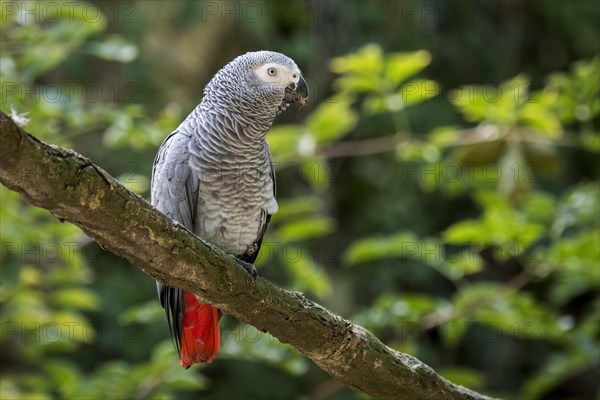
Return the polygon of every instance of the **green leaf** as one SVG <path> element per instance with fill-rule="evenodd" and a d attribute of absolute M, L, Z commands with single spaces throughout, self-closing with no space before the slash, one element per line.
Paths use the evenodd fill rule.
<path fill-rule="evenodd" d="M 429 141 L 436 146 L 441 148 L 450 146 L 458 144 L 460 138 L 459 127 L 455 126 L 443 126 L 434 129 L 430 132 L 429 137 Z"/>
<path fill-rule="evenodd" d="M 323 102 L 307 119 L 306 126 L 313 135 L 319 144 L 327 143 L 337 139 L 354 129 L 358 120 L 358 116 L 350 107 L 348 99 L 340 99 L 335 102 Z"/>
<path fill-rule="evenodd" d="M 103 142 L 106 147 L 116 147 L 120 146 L 122 147 L 127 145 L 131 139 L 128 135 L 133 125 L 133 118 L 127 114 L 124 113 L 117 115 L 113 122 L 106 130 L 103 136 Z"/>
<path fill-rule="evenodd" d="M 301 171 L 305 181 L 316 191 L 322 193 L 334 180 L 331 169 L 327 160 L 320 157 L 313 157 L 315 158 L 308 159 L 301 164 Z"/>
<path fill-rule="evenodd" d="M 81 314 L 68 311 L 60 311 L 55 313 L 52 323 L 57 325 L 59 327 L 58 332 L 59 333 L 58 340 L 52 340 L 55 338 L 48 335 L 45 339 L 51 343 L 54 342 L 81 343 L 91 343 L 99 337 L 94 326 Z"/>
<path fill-rule="evenodd" d="M 164 340 L 154 347 L 154 349 L 152 352 L 152 362 L 157 364 L 168 365 L 170 361 L 172 361 L 174 357 L 177 357 L 177 353 L 175 349 L 171 340 Z"/>
<path fill-rule="evenodd" d="M 586 369 L 593 365 L 598 365 L 597 359 L 600 355 L 597 350 L 592 353 L 587 355 L 580 351 L 573 351 L 561 354 L 555 354 L 545 363 L 540 371 L 527 380 L 519 398 L 529 398 L 536 399 L 541 398 L 569 378 L 578 375 Z M 592 359 L 593 355 L 597 358 Z"/>
<path fill-rule="evenodd" d="M 259 362 L 285 371 L 289 373 L 293 376 L 299 376 L 306 373 L 309 367 L 307 359 L 290 346 L 281 343 L 268 333 L 259 331 L 255 327 L 244 324 L 238 324 L 234 330 L 229 331 L 230 337 L 236 340 L 223 340 L 219 354 L 222 357 L 229 357 L 238 360 L 249 360 L 253 362 Z"/>
<path fill-rule="evenodd" d="M 600 153 L 600 132 L 582 132 L 581 137 L 581 141 L 584 148 L 589 151 L 596 153 Z"/>
<path fill-rule="evenodd" d="M 71 49 L 64 45 L 57 44 L 56 46 L 35 46 L 28 49 L 23 56 L 23 62 L 27 67 L 27 74 L 33 77 L 38 76 L 51 70 L 65 60 L 68 56 Z M 48 96 L 48 98 L 54 98 L 49 96 Z"/>
<path fill-rule="evenodd" d="M 518 120 L 522 123 L 535 129 L 535 131 L 543 134 L 552 139 L 559 139 L 562 135 L 562 126 L 555 110 L 555 104 L 558 97 L 556 93 L 547 90 L 533 93 L 530 97 L 519 110 L 519 116 Z"/>
<path fill-rule="evenodd" d="M 381 47 L 376 44 L 368 44 L 356 52 L 343 56 L 332 59 L 330 63 L 330 67 L 333 72 L 340 74 L 344 74 L 353 73 L 359 75 L 363 75 L 378 74 L 383 68 L 383 53 Z"/>
<path fill-rule="evenodd" d="M 346 75 L 337 79 L 336 83 L 341 93 L 364 93 L 377 92 L 381 91 L 382 83 L 378 76 L 374 75 Z"/>
<path fill-rule="evenodd" d="M 369 115 L 373 115 L 390 111 L 387 101 L 387 98 L 383 96 L 379 93 L 373 93 L 366 96 L 363 102 L 362 106 L 364 111 Z"/>
<path fill-rule="evenodd" d="M 450 243 L 462 244 L 469 243 L 488 242 L 488 234 L 480 222 L 472 220 L 464 220 L 456 223 L 447 228 L 443 235 L 444 240 Z"/>
<path fill-rule="evenodd" d="M 429 65 L 431 61 L 431 54 L 424 50 L 408 53 L 392 53 L 388 55 L 386 62 L 385 76 L 393 85 L 397 85 L 403 82 Z"/>
<path fill-rule="evenodd" d="M 106 60 L 127 63 L 136 59 L 138 55 L 138 50 L 136 46 L 122 37 L 117 35 L 112 35 L 100 42 L 92 42 L 88 44 L 88 49 L 89 53 Z"/>
<path fill-rule="evenodd" d="M 553 243 L 548 252 L 546 263 L 554 271 L 555 279 L 552 286 L 550 298 L 557 304 L 563 304 L 578 295 L 594 290 L 600 283 L 600 269 L 597 264 L 600 259 L 600 229 L 596 229 L 583 232 L 574 237 L 562 239 Z"/>
<path fill-rule="evenodd" d="M 331 284 L 326 273 L 314 260 L 311 253 L 304 247 L 296 246 L 286 246 L 284 250 L 280 253 L 286 268 L 292 277 L 291 281 L 293 282 L 292 289 L 302 291 L 309 291 L 320 297 L 328 296 L 331 292 Z"/>
<path fill-rule="evenodd" d="M 450 101 L 458 107 L 468 121 L 477 122 L 483 121 L 501 125 L 515 125 L 518 120 L 520 106 L 526 101 L 528 94 L 529 81 L 524 75 L 520 75 L 508 81 L 507 81 L 496 87 L 491 85 L 481 86 L 465 86 L 458 90 L 451 92 L 450 97 Z"/>
<path fill-rule="evenodd" d="M 157 301 L 152 301 L 134 306 L 121 313 L 119 317 L 119 322 L 124 325 L 127 325 L 135 323 L 140 324 L 145 324 L 150 322 L 162 320 L 164 317 L 164 310 Z"/>
<path fill-rule="evenodd" d="M 486 374 L 483 372 L 475 369 L 464 367 L 448 367 L 444 368 L 440 368 L 436 370 L 438 374 L 455 384 L 477 390 L 485 386 L 486 382 Z"/>
<path fill-rule="evenodd" d="M 509 204 L 507 199 L 491 192 L 481 192 L 478 200 L 484 207 L 484 212 L 480 220 L 466 220 L 458 222 L 447 228 L 443 235 L 444 240 L 450 243 L 461 244 L 472 244 L 479 248 L 490 247 L 497 251 L 493 254 L 501 261 L 521 256 L 536 243 L 545 232 L 545 227 L 538 223 L 528 220 L 526 215 L 512 208 Z"/>
<path fill-rule="evenodd" d="M 185 373 L 187 371 L 180 371 L 184 373 L 181 373 L 175 374 L 164 381 L 164 384 L 168 387 L 172 389 L 181 390 L 190 390 L 205 389 L 207 386 L 207 379 L 202 376 L 195 374 L 189 374 Z"/>
<path fill-rule="evenodd" d="M 120 175 L 120 176 L 116 179 L 128 189 L 136 193 L 140 194 L 144 193 L 148 190 L 150 186 L 150 182 L 149 178 L 145 175 L 133 173 L 128 173 Z"/>
<path fill-rule="evenodd" d="M 5 399 L 19 399 L 28 397 L 23 394 L 19 386 L 16 381 L 9 376 L 3 375 L 0 379 L 0 398 Z"/>
<path fill-rule="evenodd" d="M 394 327 L 401 335 L 403 340 L 410 340 L 415 338 L 422 333 L 423 326 L 422 322 L 425 317 L 443 308 L 447 307 L 447 302 L 428 295 L 413 293 L 402 293 L 401 295 L 385 293 L 379 296 L 375 301 L 372 306 L 366 309 L 353 318 L 354 321 L 374 331 L 382 330 L 387 327 Z"/>
<path fill-rule="evenodd" d="M 463 251 L 452 256 L 446 256 L 443 262 L 436 267 L 452 280 L 456 280 L 462 278 L 463 276 L 473 274 L 481 271 L 484 266 L 483 260 L 473 247 L 472 249 Z"/>
<path fill-rule="evenodd" d="M 563 342 L 568 335 L 560 329 L 558 315 L 551 309 L 535 300 L 529 293 L 508 291 L 497 283 L 483 282 L 466 287 L 456 294 L 453 301 L 454 309 L 453 314 L 463 318 L 485 324 L 506 334 L 529 339 L 540 339 L 545 338 L 559 342 Z"/>
<path fill-rule="evenodd" d="M 273 223 L 281 222 L 307 214 L 319 210 L 322 206 L 322 200 L 317 196 L 312 196 L 308 195 L 308 196 L 295 197 L 290 199 L 282 199 L 278 200 L 279 206 L 279 210 L 273 217 Z"/>
<path fill-rule="evenodd" d="M 176 399 L 169 393 L 163 392 L 156 392 L 155 394 L 154 392 L 150 398 L 152 400 L 172 400 Z"/>
<path fill-rule="evenodd" d="M 20 280 L 22 284 L 29 286 L 35 286 L 40 284 L 43 278 L 43 274 L 41 272 L 38 268 L 31 266 L 27 265 L 23 266 L 20 272 Z"/>
<path fill-rule="evenodd" d="M 383 112 L 396 112 L 402 110 L 406 107 L 420 103 L 436 96 L 439 92 L 439 86 L 435 81 L 427 80 L 413 80 L 403 85 L 397 93 L 393 93 L 389 95 L 382 95 L 378 93 L 367 96 L 363 104 L 365 111 L 372 115 Z"/>
<path fill-rule="evenodd" d="M 398 156 L 402 161 L 420 163 L 421 168 L 427 168 L 427 163 L 434 163 L 440 160 L 441 154 L 437 147 L 427 142 L 415 141 L 411 141 L 401 142 L 398 146 L 396 150 Z M 420 182 L 426 185 L 434 183 L 437 185 L 443 178 L 442 174 L 443 172 L 442 168 L 435 168 L 422 175 Z"/>
<path fill-rule="evenodd" d="M 45 363 L 42 366 L 51 379 L 54 385 L 60 392 L 63 398 L 71 397 L 73 393 L 77 390 L 79 383 L 83 378 L 77 367 L 69 361 L 63 360 L 54 360 L 50 359 Z"/>
<path fill-rule="evenodd" d="M 439 92 L 439 86 L 437 82 L 431 80 L 419 79 L 417 80 L 413 80 L 402 85 L 399 95 L 405 107 L 423 102 L 436 96 Z"/>
<path fill-rule="evenodd" d="M 560 236 L 568 229 L 581 225 L 584 227 L 596 227 L 600 226 L 600 218 L 598 214 L 598 210 L 600 206 L 600 189 L 595 182 L 581 184 L 572 189 L 564 198 L 559 206 L 556 218 L 551 229 L 556 238 Z"/>
<path fill-rule="evenodd" d="M 579 61 L 573 64 L 569 74 L 561 73 L 556 73 L 549 76 L 545 90 L 556 93 L 557 97 L 556 99 L 555 110 L 561 121 L 567 122 L 579 121 L 583 122 L 591 120 L 600 114 L 600 84 L 597 77 L 600 73 L 600 57 L 597 56 L 591 59 Z"/>
<path fill-rule="evenodd" d="M 335 226 L 335 221 L 331 218 L 314 216 L 316 217 L 304 218 L 300 220 L 289 222 L 283 225 L 277 232 L 279 237 L 286 242 L 299 241 L 321 236 L 332 232 Z"/>
<path fill-rule="evenodd" d="M 391 236 L 376 237 L 358 240 L 353 243 L 346 251 L 343 258 L 348 265 L 353 265 L 383 258 L 390 258 L 403 256 L 408 253 L 416 252 L 419 248 L 418 244 L 419 242 L 415 235 L 411 233 L 402 232 Z"/>
<path fill-rule="evenodd" d="M 298 148 L 297 143 L 304 131 L 303 129 L 295 125 L 278 125 L 271 128 L 267 137 L 268 144 L 273 156 L 275 170 L 283 167 L 285 162 L 295 159 Z"/>
<path fill-rule="evenodd" d="M 84 397 L 89 398 L 129 398 L 138 384 L 138 379 L 132 379 L 133 369 L 128 363 L 120 361 L 113 361 L 101 365 L 95 372 L 82 389 L 83 393 L 78 396 L 74 394 L 74 398 L 80 398 Z"/>
<path fill-rule="evenodd" d="M 542 223 L 549 223 L 555 217 L 555 213 L 557 206 L 557 202 L 555 198 L 543 192 L 535 192 L 524 201 L 523 210 L 529 220 L 530 220 Z"/>
<path fill-rule="evenodd" d="M 67 289 L 62 289 L 56 292 L 52 295 L 53 303 L 58 307 L 63 307 L 69 309 L 92 310 L 96 310 L 100 304 L 100 298 L 95 293 L 88 289 L 80 288 L 69 288 Z"/>

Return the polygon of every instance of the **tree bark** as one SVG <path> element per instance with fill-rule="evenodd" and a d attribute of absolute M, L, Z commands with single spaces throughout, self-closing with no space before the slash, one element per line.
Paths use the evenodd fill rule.
<path fill-rule="evenodd" d="M 293 346 L 316 363 L 320 368 L 350 387 L 381 399 L 491 399 L 449 382 L 438 375 L 429 367 L 415 358 L 387 347 L 367 330 L 334 314 L 300 294 L 279 288 L 260 277 L 255 281 L 232 259 L 153 208 L 147 201 L 126 189 L 88 159 L 73 151 L 43 143 L 21 129 L 5 114 L 0 111 L 0 180 L 6 187 L 19 193 L 31 204 L 48 210 L 61 221 L 67 221 L 77 226 L 106 249 L 126 259 L 152 277 L 169 285 L 193 292 L 203 301 L 211 303 L 242 321 Z"/>

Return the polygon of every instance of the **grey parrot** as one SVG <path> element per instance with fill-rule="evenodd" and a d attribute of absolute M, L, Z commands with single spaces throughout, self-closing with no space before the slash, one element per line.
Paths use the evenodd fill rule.
<path fill-rule="evenodd" d="M 283 54 L 269 51 L 249 52 L 236 58 L 219 70 L 204 89 L 204 96 L 199 104 L 178 127 L 162 143 L 154 160 L 151 188 L 152 205 L 194 233 L 232 256 L 255 277 L 256 271 L 253 265 L 271 217 L 279 209 L 275 197 L 275 178 L 271 156 L 265 137 L 274 119 L 291 104 L 298 102 L 302 107 L 308 98 L 307 84 L 295 62 Z M 187 368 L 197 362 L 212 362 L 218 350 L 220 341 L 218 324 L 219 312 L 215 306 L 200 303 L 192 293 L 157 282 L 159 300 L 166 312 L 168 324 L 183 366 Z"/>

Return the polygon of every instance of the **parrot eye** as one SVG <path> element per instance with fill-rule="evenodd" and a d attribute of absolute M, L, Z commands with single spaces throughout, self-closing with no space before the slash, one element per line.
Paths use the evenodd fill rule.
<path fill-rule="evenodd" d="M 267 71 L 268 75 L 271 76 L 275 76 L 276 74 L 276 69 L 274 68 L 269 68 Z"/>

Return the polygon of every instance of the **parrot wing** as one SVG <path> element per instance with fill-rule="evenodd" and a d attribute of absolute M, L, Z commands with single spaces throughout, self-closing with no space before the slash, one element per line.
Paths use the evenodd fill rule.
<path fill-rule="evenodd" d="M 191 139 L 190 134 L 176 130 L 164 140 L 156 156 L 153 167 L 151 191 L 151 198 L 153 206 L 193 232 L 193 224 L 197 201 L 198 187 L 199 182 L 195 172 L 188 165 L 189 153 L 188 144 Z M 160 302 L 166 312 L 168 324 L 178 352 L 181 353 L 182 328 L 183 315 L 186 299 L 185 290 L 170 287 L 157 281 L 157 289 Z"/>

